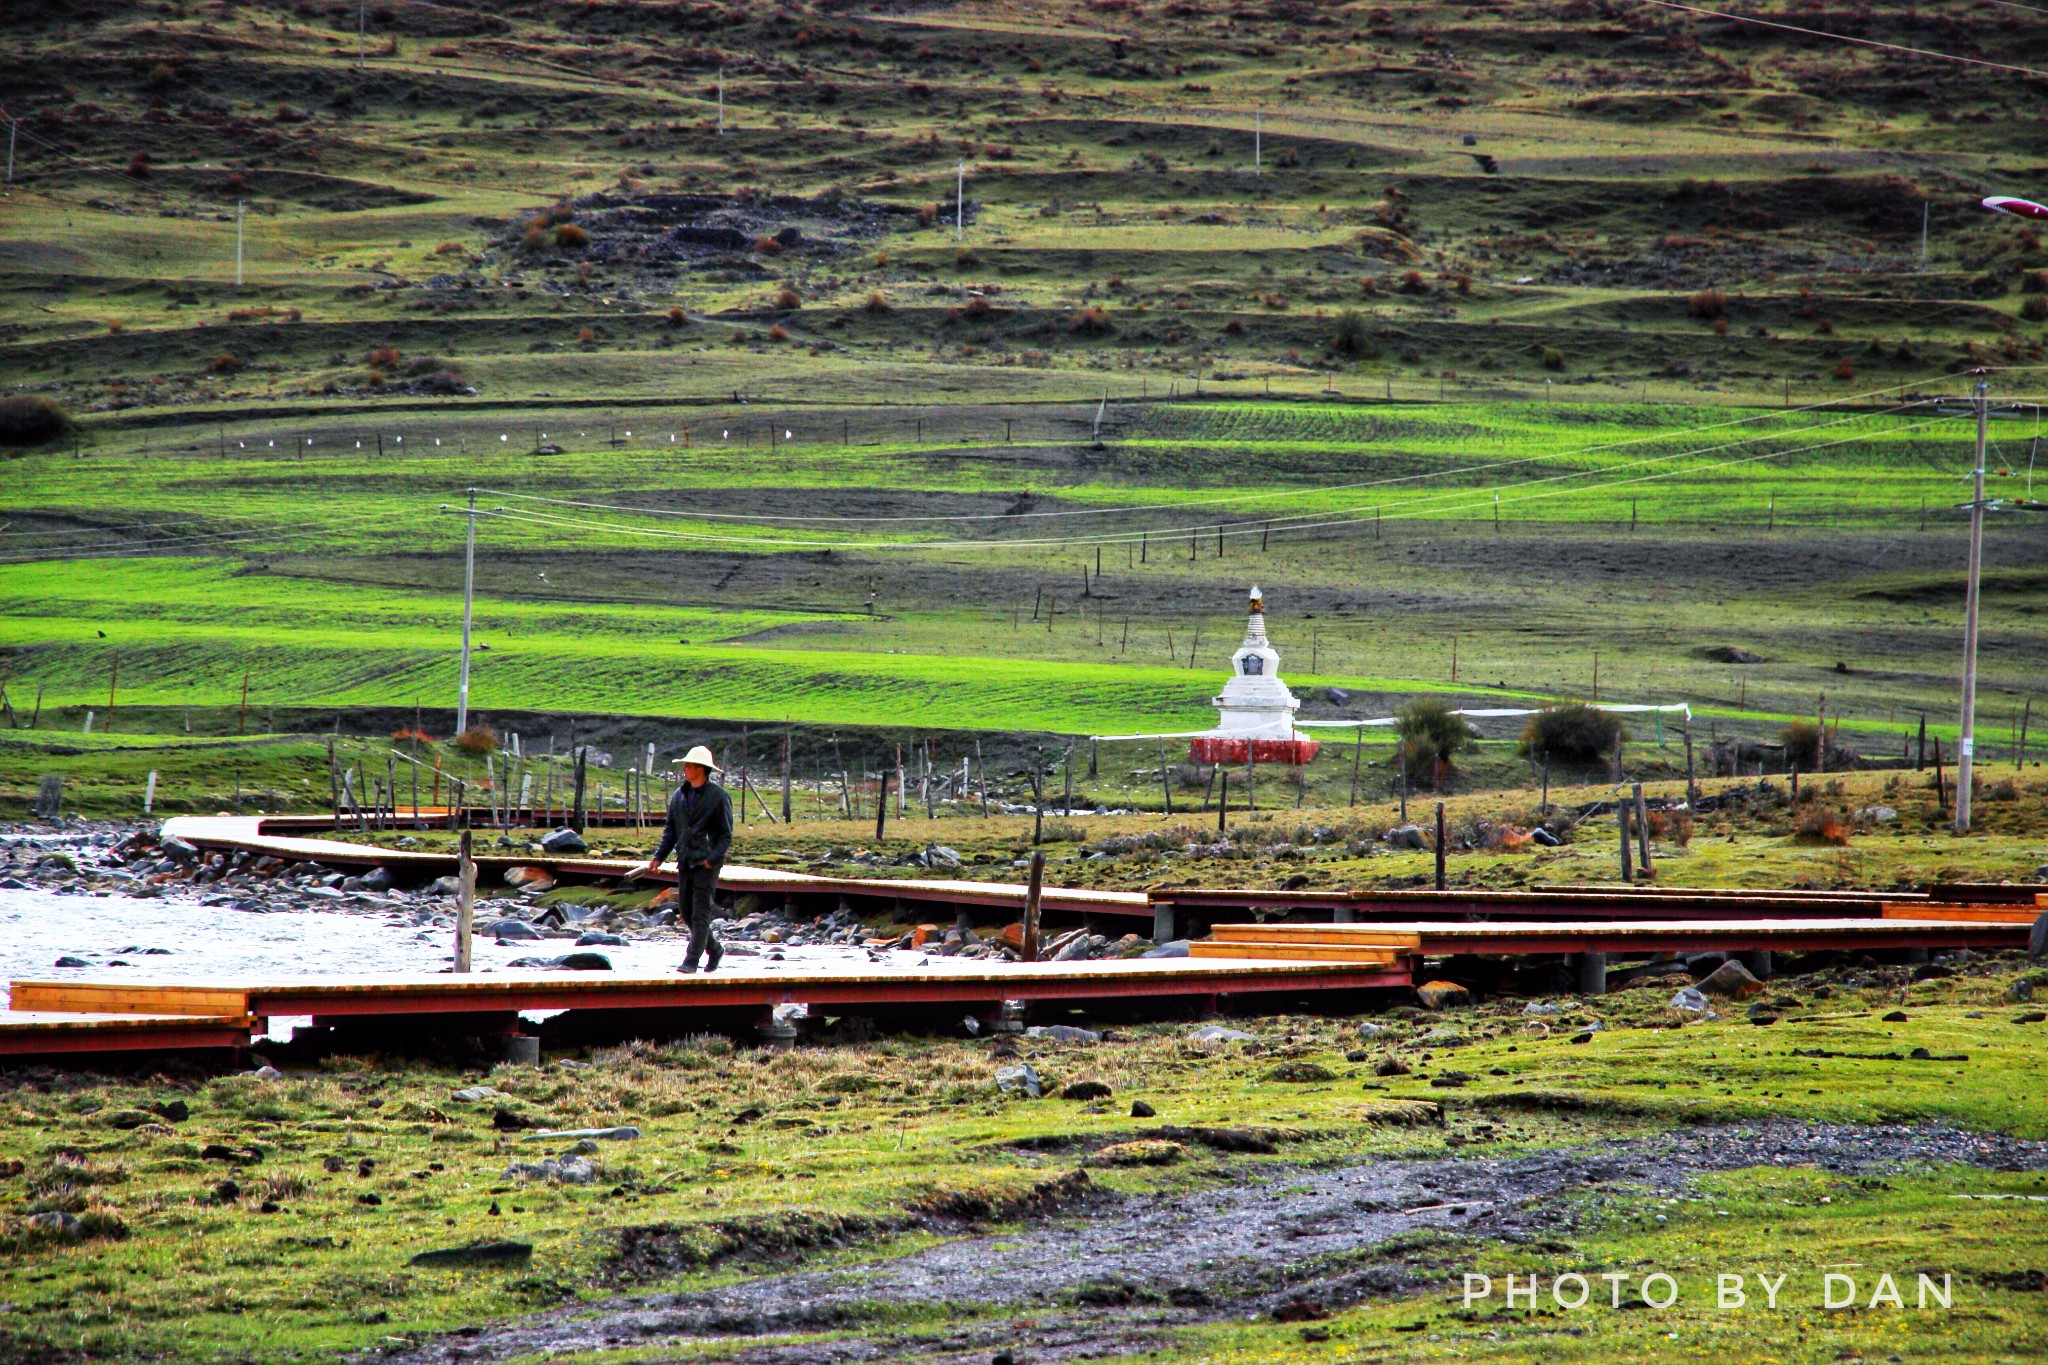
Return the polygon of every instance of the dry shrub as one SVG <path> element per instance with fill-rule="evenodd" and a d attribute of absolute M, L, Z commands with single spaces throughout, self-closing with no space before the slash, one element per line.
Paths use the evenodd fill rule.
<path fill-rule="evenodd" d="M 800 309 L 802 301 L 800 296 L 794 288 L 784 287 L 775 296 L 774 305 L 777 310 L 786 312 Z"/>
<path fill-rule="evenodd" d="M 394 730 L 390 737 L 393 742 L 398 744 L 413 743 L 428 745 L 434 744 L 433 738 L 423 730 L 416 727 L 406 726 Z"/>
<path fill-rule="evenodd" d="M 790 339 L 790 334 L 779 324 L 771 327 L 767 333 L 767 339 L 774 343 L 784 343 Z"/>
<path fill-rule="evenodd" d="M 1099 306 L 1089 306 L 1078 311 L 1069 322 L 1069 331 L 1076 336 L 1087 338 L 1103 337 L 1112 334 L 1114 328 L 1105 310 Z"/>
<path fill-rule="evenodd" d="M 500 746 L 499 735 L 491 728 L 484 725 L 473 725 L 456 736 L 453 742 L 458 749 L 473 757 L 479 757 L 496 752 Z"/>
<path fill-rule="evenodd" d="M 1833 368 L 1833 377 L 1838 380 L 1848 380 L 1853 378 L 1856 372 L 1852 359 L 1848 355 L 1841 356 Z"/>
<path fill-rule="evenodd" d="M 465 254 L 466 248 L 460 243 L 452 241 L 447 241 L 435 246 L 432 254 L 439 256 Z"/>
<path fill-rule="evenodd" d="M 1694 817 L 1689 810 L 1649 810 L 1647 814 L 1649 831 L 1654 838 L 1665 839 L 1681 847 L 1689 846 L 1695 827 Z"/>
<path fill-rule="evenodd" d="M 977 253 L 969 248 L 956 248 L 955 257 L 955 264 L 957 268 L 970 268 L 981 264 L 981 259 Z"/>
<path fill-rule="evenodd" d="M 757 254 L 772 255 L 780 254 L 783 249 L 782 244 L 769 235 L 757 235 L 753 243 L 753 249 Z"/>
<path fill-rule="evenodd" d="M 1779 730 L 1778 739 L 1783 748 L 1786 762 L 1804 772 L 1813 771 L 1816 766 L 1822 740 L 1822 731 L 1817 723 L 1809 721 L 1795 721 L 1784 726 Z"/>
<path fill-rule="evenodd" d="M 108 319 L 105 325 L 109 334 L 119 334 L 125 330 L 125 322 L 120 319 Z"/>
<path fill-rule="evenodd" d="M 1244 334 L 1245 328 L 1242 318 L 1232 317 L 1225 322 L 1222 329 L 1225 334 L 1231 336 L 1240 336 Z"/>
<path fill-rule="evenodd" d="M 577 268 L 578 281 L 587 283 L 592 277 L 594 270 L 592 262 L 585 260 L 578 263 Z"/>
<path fill-rule="evenodd" d="M 401 360 L 401 353 L 395 346 L 387 344 L 370 347 L 364 354 L 364 362 L 366 366 L 388 370 L 397 367 Z"/>
<path fill-rule="evenodd" d="M 1817 335 L 1831 335 L 1834 331 L 1834 324 L 1830 318 L 1823 316 L 1816 321 L 1814 330 Z"/>
<path fill-rule="evenodd" d="M 1402 275 L 1399 288 L 1402 293 L 1413 295 L 1424 294 L 1428 292 L 1428 284 L 1419 271 L 1411 269 L 1407 271 Z"/>
<path fill-rule="evenodd" d="M 1723 316 L 1726 310 L 1727 298 L 1723 291 L 1713 288 L 1705 288 L 1692 295 L 1689 304 L 1690 316 L 1703 320 L 1711 320 Z"/>
<path fill-rule="evenodd" d="M 2048 270 L 2033 269 L 2023 272 L 2021 282 L 2021 291 L 2026 294 L 2048 294 Z"/>
<path fill-rule="evenodd" d="M 596 330 L 592 327 L 586 326 L 579 330 L 578 337 L 580 343 L 586 345 L 594 344 L 598 339 Z"/>
<path fill-rule="evenodd" d="M 522 240 L 524 248 L 535 251 L 545 245 L 548 238 L 548 227 L 544 219 L 537 218 L 529 222 L 524 229 Z"/>
<path fill-rule="evenodd" d="M 557 227 L 554 234 L 555 242 L 558 247 L 565 250 L 580 250 L 588 244 L 589 236 L 586 230 L 580 226 L 572 223 L 564 223 Z"/>
<path fill-rule="evenodd" d="M 1795 825 L 1795 839 L 1802 843 L 1815 843 L 1836 846 L 1846 846 L 1850 840 L 1850 820 L 1838 807 L 1815 803 L 1800 814 Z"/>
<path fill-rule="evenodd" d="M 892 311 L 892 306 L 885 295 L 880 291 L 871 291 L 864 304 L 864 310 L 871 314 L 886 314 Z"/>
<path fill-rule="evenodd" d="M 2048 295 L 2038 294 L 2030 294 L 2023 300 L 2019 311 L 2021 318 L 2030 321 L 2048 321 Z"/>
<path fill-rule="evenodd" d="M 228 353 L 223 353 L 216 356 L 208 367 L 213 373 L 225 375 L 237 372 L 242 368 L 244 363 L 240 358 Z"/>
<path fill-rule="evenodd" d="M 1729 320 L 1723 317 L 1714 319 L 1711 325 L 1712 329 L 1717 336 L 1726 336 L 1729 329 Z"/>
<path fill-rule="evenodd" d="M 543 214 L 541 221 L 546 225 L 566 224 L 574 220 L 575 213 L 573 207 L 565 202 L 558 202 Z"/>
<path fill-rule="evenodd" d="M 929 228 L 935 225 L 939 214 L 939 210 L 937 204 L 930 204 L 917 208 L 916 219 L 919 228 Z"/>
<path fill-rule="evenodd" d="M 875 254 L 874 263 L 877 268 L 884 268 L 888 266 L 890 257 L 887 251 L 880 251 Z"/>
<path fill-rule="evenodd" d="M 678 305 L 669 309 L 666 316 L 668 323 L 671 327 L 679 328 L 685 325 L 687 321 L 687 316 L 684 309 Z"/>

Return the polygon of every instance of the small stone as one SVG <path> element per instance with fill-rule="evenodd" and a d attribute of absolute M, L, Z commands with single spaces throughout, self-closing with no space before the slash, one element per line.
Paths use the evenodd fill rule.
<path fill-rule="evenodd" d="M 65 1240 L 76 1240 L 83 1234 L 79 1219 L 70 1213 L 58 1209 L 34 1214 L 27 1219 L 28 1226 L 36 1231 L 56 1236 Z"/>
<path fill-rule="evenodd" d="M 601 971 L 609 971 L 613 969 L 613 965 L 608 957 L 600 953 L 592 952 L 573 952 L 556 960 L 556 965 L 562 969 L 584 971 L 594 970 Z"/>
<path fill-rule="evenodd" d="M 581 934 L 575 942 L 577 947 L 611 946 L 626 946 L 629 941 L 624 936 L 612 933 L 592 930 Z"/>
<path fill-rule="evenodd" d="M 1162 1165 L 1177 1163 L 1185 1154 L 1185 1148 L 1179 1142 L 1157 1139 L 1141 1139 L 1133 1141 L 1108 1145 L 1098 1151 L 1092 1160 L 1099 1164 L 1117 1166 Z"/>
<path fill-rule="evenodd" d="M 518 940 L 525 941 L 538 940 L 544 937 L 541 932 L 526 922 L 509 918 L 492 922 L 476 932 L 482 936 L 493 937 L 503 940 Z"/>
<path fill-rule="evenodd" d="M 1190 1041 L 1205 1043 L 1221 1043 L 1252 1042 L 1256 1041 L 1255 1035 L 1246 1032 L 1217 1025 L 1205 1025 L 1190 1032 L 1187 1036 Z"/>
<path fill-rule="evenodd" d="M 79 968 L 87 968 L 92 965 L 89 961 L 75 956 L 67 955 L 58 957 L 52 965 L 58 968 L 74 969 Z"/>
<path fill-rule="evenodd" d="M 1033 1026 L 1026 1029 L 1026 1036 L 1055 1042 L 1092 1044 L 1101 1042 L 1101 1034 L 1095 1031 L 1067 1025 L 1052 1025 L 1048 1026 Z"/>
<path fill-rule="evenodd" d="M 582 836 L 572 829 L 562 828 L 552 832 L 539 841 L 543 852 L 554 854 L 572 854 L 586 852 L 589 847 Z"/>
<path fill-rule="evenodd" d="M 264 1064 L 249 1074 L 252 1079 L 267 1081 L 283 1079 L 283 1073 L 274 1067 Z"/>

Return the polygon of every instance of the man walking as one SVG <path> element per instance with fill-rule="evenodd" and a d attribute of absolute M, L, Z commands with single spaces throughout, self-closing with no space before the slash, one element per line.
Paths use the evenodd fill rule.
<path fill-rule="evenodd" d="M 698 972 L 700 958 L 706 971 L 716 970 L 724 953 L 712 930 L 712 895 L 732 838 L 732 815 L 728 793 L 709 777 L 716 769 L 710 749 L 697 744 L 681 760 L 683 780 L 669 803 L 662 839 L 651 859 L 636 875 L 652 875 L 673 849 L 676 856 L 679 913 L 687 917 L 690 930 L 686 959 L 678 970 L 687 973 Z"/>

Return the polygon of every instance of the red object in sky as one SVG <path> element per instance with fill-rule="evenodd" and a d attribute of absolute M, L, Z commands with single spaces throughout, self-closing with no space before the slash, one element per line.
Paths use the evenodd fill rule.
<path fill-rule="evenodd" d="M 1257 739 L 1214 736 L 1192 738 L 1190 746 L 1191 758 L 1200 763 L 1240 764 L 1250 762 L 1302 765 L 1312 760 L 1320 747 L 1319 741 L 1304 739 Z"/>
<path fill-rule="evenodd" d="M 1982 200 L 1983 207 L 1999 212 L 2021 217 L 2048 220 L 2048 207 L 2032 201 L 2008 196 L 1991 196 Z"/>

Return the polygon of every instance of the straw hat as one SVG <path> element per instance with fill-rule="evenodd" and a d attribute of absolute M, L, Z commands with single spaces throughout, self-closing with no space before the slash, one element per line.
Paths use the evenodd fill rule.
<path fill-rule="evenodd" d="M 712 771 L 721 771 L 714 761 L 712 753 L 707 746 L 699 744 L 690 749 L 677 763 L 698 765 Z"/>

